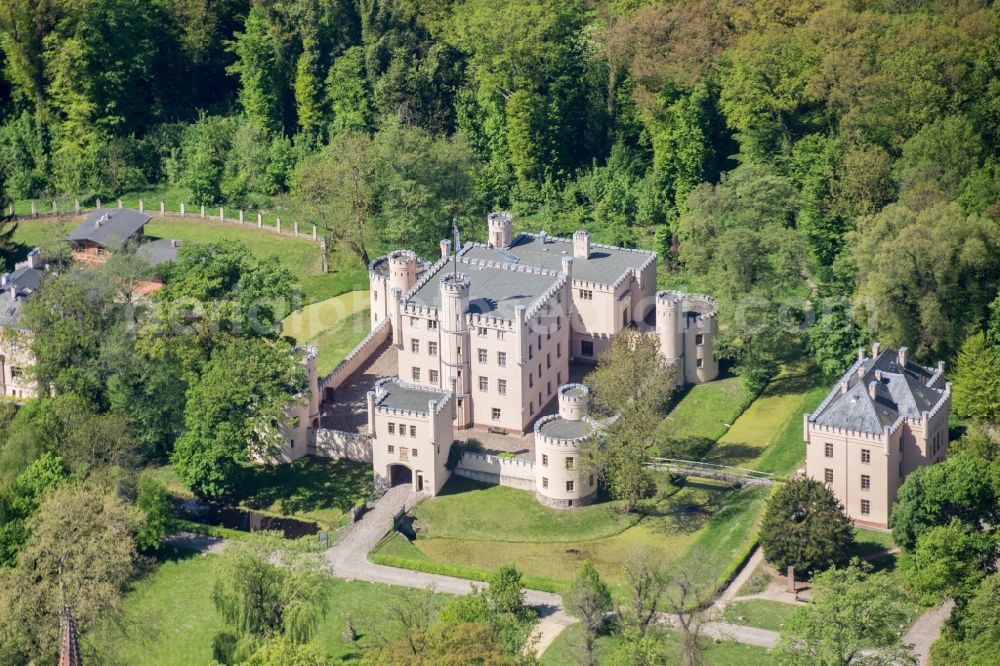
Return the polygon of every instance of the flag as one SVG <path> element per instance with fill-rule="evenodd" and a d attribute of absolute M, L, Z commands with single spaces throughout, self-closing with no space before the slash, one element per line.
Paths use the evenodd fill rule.
<path fill-rule="evenodd" d="M 457 217 L 453 217 L 453 229 L 454 249 L 456 253 L 461 249 L 460 233 L 457 224 Z"/>

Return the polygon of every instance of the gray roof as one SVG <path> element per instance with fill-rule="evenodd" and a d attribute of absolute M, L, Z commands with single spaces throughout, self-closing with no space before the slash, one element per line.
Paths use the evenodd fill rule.
<path fill-rule="evenodd" d="M 933 370 L 908 361 L 903 368 L 898 363 L 898 352 L 888 348 L 873 359 L 865 359 L 858 370 L 844 376 L 829 395 L 828 399 L 812 419 L 816 424 L 875 434 L 881 433 L 884 427 L 891 425 L 901 416 L 909 418 L 919 418 L 922 412 L 929 411 L 942 399 L 945 390 L 927 386 L 926 382 L 934 375 Z M 870 396 L 868 387 L 874 381 L 876 386 L 875 399 Z M 847 392 L 842 391 L 841 384 L 844 380 L 848 382 Z"/>
<path fill-rule="evenodd" d="M 561 278 L 557 275 L 520 271 L 509 268 L 485 267 L 459 262 L 458 271 L 470 277 L 469 313 L 488 314 L 499 318 L 514 320 L 516 305 L 531 306 L 540 296 Z M 421 287 L 407 300 L 419 305 L 440 308 L 440 278 L 455 271 L 455 263 L 453 259 L 446 263 Z"/>
<path fill-rule="evenodd" d="M 70 241 L 89 241 L 101 246 L 116 249 L 122 245 L 145 225 L 150 220 L 151 216 L 129 208 L 100 208 L 90 213 L 80 225 L 70 232 L 69 237 Z"/>
<path fill-rule="evenodd" d="M 0 326 L 17 328 L 24 304 L 29 296 L 37 289 L 41 282 L 44 271 L 40 269 L 21 266 L 11 273 L 5 275 L 5 280 L 0 292 Z M 12 287 L 16 294 L 12 294 Z"/>
<path fill-rule="evenodd" d="M 449 394 L 443 391 L 429 389 L 404 383 L 396 377 L 379 385 L 382 397 L 378 401 L 377 405 L 391 409 L 404 410 L 424 414 L 428 414 L 429 401 L 434 400 L 440 402 L 446 398 Z"/>
<path fill-rule="evenodd" d="M 586 420 L 570 420 L 559 417 L 554 419 L 549 420 L 541 424 L 539 431 L 542 435 L 553 438 L 570 440 L 584 437 L 590 435 L 594 430 L 590 422 Z"/>
<path fill-rule="evenodd" d="M 522 233 L 515 237 L 509 248 L 497 248 L 474 244 L 466 245 L 459 255 L 466 259 L 510 262 L 544 268 L 560 272 L 563 256 L 573 257 L 573 242 L 569 239 L 546 237 L 544 244 L 540 236 Z M 604 284 L 613 284 L 630 268 L 637 269 L 656 253 L 644 250 L 633 250 L 592 244 L 589 259 L 574 258 L 573 269 L 573 279 Z"/>
<path fill-rule="evenodd" d="M 153 266 L 176 259 L 180 242 L 170 239 L 157 239 L 142 243 L 136 250 L 136 255 L 142 258 Z"/>

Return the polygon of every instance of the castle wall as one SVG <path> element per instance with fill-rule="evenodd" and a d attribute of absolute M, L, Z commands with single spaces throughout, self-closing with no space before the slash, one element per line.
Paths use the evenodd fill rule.
<path fill-rule="evenodd" d="M 534 463 L 520 458 L 504 458 L 494 455 L 466 452 L 455 469 L 455 475 L 486 483 L 501 485 L 531 491 L 535 491 L 535 480 Z"/>
<path fill-rule="evenodd" d="M 337 459 L 344 459 L 366 463 L 373 463 L 373 449 L 372 438 L 366 434 L 328 429 L 317 429 L 312 432 L 308 450 L 309 455 Z"/>

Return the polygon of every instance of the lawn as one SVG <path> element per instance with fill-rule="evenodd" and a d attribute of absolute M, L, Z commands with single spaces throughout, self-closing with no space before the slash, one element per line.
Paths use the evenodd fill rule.
<path fill-rule="evenodd" d="M 211 601 L 212 588 L 222 556 L 201 555 L 180 551 L 166 559 L 153 571 L 136 582 L 125 598 L 122 622 L 109 621 L 84 637 L 85 654 L 90 653 L 89 663 L 123 663 L 153 666 L 184 666 L 209 663 L 212 657 L 211 648 L 213 636 L 224 627 Z M 334 659 L 357 658 L 364 643 L 364 634 L 382 623 L 382 610 L 393 601 L 420 592 L 364 582 L 349 582 L 331 578 L 324 583 L 329 587 L 331 604 L 317 631 L 317 640 Z M 361 636 L 360 642 L 344 643 L 342 636 L 348 614 Z M 436 606 L 448 600 L 445 595 L 437 595 Z M 99 655 L 92 654 L 96 647 Z"/>
<path fill-rule="evenodd" d="M 778 663 L 767 649 L 728 641 L 716 642 L 704 638 L 703 644 L 705 663 L 709 666 L 768 666 Z M 580 648 L 582 639 L 580 624 L 575 624 L 565 629 L 556 639 L 543 655 L 539 666 L 576 666 L 582 662 Z M 612 656 L 622 640 L 619 636 L 601 636 L 597 642 L 597 660 L 599 664 L 611 663 Z M 675 632 L 666 632 L 664 636 L 663 643 L 666 653 L 663 663 L 678 663 L 679 635 Z"/>
<path fill-rule="evenodd" d="M 305 304 L 321 301 L 347 292 L 368 289 L 367 269 L 355 258 L 346 256 L 330 258 L 330 272 L 322 274 L 319 244 L 310 240 L 257 229 L 252 226 L 240 226 L 207 222 L 199 219 L 154 218 L 146 227 L 146 233 L 153 237 L 173 238 L 188 243 L 203 243 L 221 240 L 237 240 L 246 244 L 259 260 L 276 255 L 283 265 L 295 274 L 301 287 Z M 31 247 L 49 245 L 75 225 L 75 221 L 39 220 L 21 220 L 12 239 L 23 246 L 19 255 L 26 254 Z"/>
<path fill-rule="evenodd" d="M 718 380 L 689 387 L 682 392 L 658 429 L 657 439 L 676 451 L 676 442 L 683 442 L 682 450 L 689 451 L 691 456 L 700 457 L 717 440 L 724 435 L 746 406 L 750 398 L 740 377 L 727 377 Z"/>
<path fill-rule="evenodd" d="M 321 377 L 329 373 L 370 331 L 369 291 L 359 290 L 345 293 L 307 306 L 285 318 L 282 323 L 284 332 L 294 338 L 298 344 L 310 344 L 318 349 L 317 372 Z"/>
<path fill-rule="evenodd" d="M 720 483 L 690 482 L 674 493 L 665 486 L 659 497 L 642 502 L 638 515 L 619 514 L 616 503 L 603 503 L 571 511 L 547 508 L 536 501 L 530 492 L 452 479 L 443 495 L 421 503 L 413 513 L 418 538 L 411 544 L 398 536 L 383 543 L 376 553 L 393 558 L 394 564 L 427 570 L 429 562 L 447 566 L 468 566 L 482 572 L 513 562 L 527 575 L 558 584 L 568 582 L 586 559 L 591 561 L 605 579 L 616 589 L 623 583 L 622 561 L 637 547 L 649 548 L 675 566 L 698 566 L 707 587 L 717 585 L 723 572 L 748 548 L 767 493 L 760 489 L 738 491 Z"/>
<path fill-rule="evenodd" d="M 765 599 L 752 599 L 731 602 L 727 607 L 724 616 L 727 622 L 777 631 L 781 630 L 788 618 L 799 606 Z"/>
<path fill-rule="evenodd" d="M 239 502 L 242 506 L 270 514 L 317 522 L 323 530 L 332 530 L 344 523 L 354 503 L 369 496 L 371 489 L 371 465 L 348 461 L 314 457 L 304 457 L 289 464 L 257 467 L 253 470 Z M 156 468 L 148 468 L 145 472 L 160 481 L 172 495 L 183 498 L 193 497 L 192 493 L 183 484 L 169 465 Z"/>

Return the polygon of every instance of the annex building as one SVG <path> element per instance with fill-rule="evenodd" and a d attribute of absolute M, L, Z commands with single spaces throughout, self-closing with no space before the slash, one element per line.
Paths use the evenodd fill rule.
<path fill-rule="evenodd" d="M 656 252 L 592 243 L 587 231 L 577 231 L 570 240 L 545 234 L 513 233 L 513 217 L 498 211 L 488 216 L 488 241 L 453 247 L 449 239 L 440 242 L 440 256 L 432 262 L 403 249 L 369 263 L 372 332 L 321 385 L 335 404 L 342 394 L 343 368 L 360 368 L 383 336 L 394 366 L 370 385 L 363 406 L 366 418 L 356 431 L 365 437 L 377 483 L 385 485 L 412 484 L 414 489 L 436 495 L 451 473 L 444 467 L 456 432 L 471 429 L 495 435 L 533 435 L 534 451 L 528 456 L 504 457 L 465 453 L 458 474 L 535 491 L 540 501 L 556 506 L 579 506 L 592 500 L 597 487 L 592 474 L 578 465 L 580 445 L 598 429 L 587 413 L 587 388 L 570 379 L 573 366 L 595 363 L 620 332 L 635 328 L 657 336 L 666 362 L 675 365 L 678 384 L 712 381 L 719 373 L 713 345 L 717 329 L 715 302 L 708 297 L 656 291 Z M 336 440 L 334 447 L 357 447 L 358 437 L 328 433 L 319 437 Z M 336 430 L 360 410 L 347 410 L 329 426 Z M 323 444 L 313 444 L 314 452 L 322 456 Z"/>
<path fill-rule="evenodd" d="M 907 475 L 917 469 L 944 460 L 948 446 L 948 425 L 951 397 L 951 384 L 944 381 L 944 362 L 939 362 L 936 367 L 923 367 L 912 360 L 906 347 L 881 350 L 879 343 L 873 343 L 870 357 L 860 348 L 856 361 L 813 413 L 804 415 L 803 435 L 807 446 L 806 472 L 809 477 L 827 484 L 845 507 L 847 514 L 857 523 L 886 528 L 897 491 Z"/>

